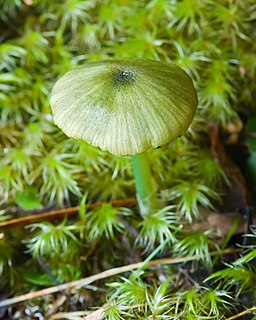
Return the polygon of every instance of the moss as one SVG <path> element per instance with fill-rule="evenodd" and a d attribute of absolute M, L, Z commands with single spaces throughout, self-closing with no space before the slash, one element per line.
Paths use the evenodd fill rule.
<path fill-rule="evenodd" d="M 170 1 L 166 0 L 65 0 L 61 1 L 39 0 L 0 0 L 0 220 L 30 215 L 17 206 L 25 201 L 22 197 L 29 189 L 33 190 L 33 201 L 42 205 L 41 210 L 78 204 L 83 194 L 87 192 L 87 203 L 120 197 L 127 198 L 134 194 L 131 164 L 127 158 L 116 158 L 82 142 L 69 139 L 53 124 L 48 97 L 54 82 L 66 72 L 88 61 L 96 61 L 114 58 L 145 58 L 175 63 L 192 77 L 199 96 L 199 107 L 194 123 L 186 136 L 166 146 L 148 153 L 163 210 L 142 218 L 135 207 L 131 211 L 107 209 L 104 213 L 104 224 L 99 223 L 101 217 L 96 211 L 74 220 L 68 220 L 61 224 L 46 222 L 24 232 L 16 228 L 10 233 L 0 232 L 0 259 L 1 283 L 7 284 L 3 291 L 19 294 L 42 286 L 38 274 L 46 272 L 38 262 L 37 255 L 41 258 L 53 277 L 61 282 L 75 279 L 105 269 L 143 259 L 168 235 L 171 239 L 162 250 L 161 255 L 195 254 L 200 237 L 199 264 L 205 279 L 211 272 L 211 259 L 209 252 L 214 245 L 208 233 L 184 233 L 181 226 L 200 218 L 200 206 L 212 208 L 218 204 L 227 181 L 224 170 L 211 154 L 206 133 L 207 122 L 214 122 L 222 128 L 227 124 L 250 117 L 255 113 L 255 76 L 256 72 L 255 53 L 255 1 L 193 0 Z M 106 304 L 105 317 L 111 319 L 171 319 L 175 318 L 190 319 L 205 317 L 220 319 L 229 314 L 229 305 L 235 314 L 233 298 L 237 299 L 238 309 L 243 306 L 241 295 L 251 289 L 250 279 L 255 279 L 255 270 L 251 265 L 255 255 L 255 246 L 251 246 L 246 253 L 244 260 L 230 261 L 227 269 L 213 276 L 219 281 L 215 285 L 209 280 L 210 289 L 199 279 L 197 285 L 193 280 L 193 266 L 189 264 L 152 269 L 136 278 L 121 280 L 106 293 L 103 285 L 99 290 L 101 299 L 93 299 L 97 294 L 87 291 L 73 297 L 75 302 L 67 303 L 67 310 L 71 310 L 72 305 L 82 309 Z M 38 308 L 42 313 L 49 308 L 49 300 L 43 298 Z M 58 258 L 51 246 L 55 240 L 59 244 L 54 248 L 64 252 Z M 33 253 L 39 242 L 44 240 L 46 246 Z M 29 269 L 37 271 L 31 273 L 30 280 L 26 282 L 26 274 Z M 90 304 L 79 303 L 84 296 L 89 297 Z M 24 305 L 33 313 L 30 303 Z M 24 247 L 24 239 L 32 252 Z M 165 207 L 170 200 L 173 207 Z M 238 280 L 241 290 L 235 285 Z M 189 270 L 187 275 L 184 268 Z"/>

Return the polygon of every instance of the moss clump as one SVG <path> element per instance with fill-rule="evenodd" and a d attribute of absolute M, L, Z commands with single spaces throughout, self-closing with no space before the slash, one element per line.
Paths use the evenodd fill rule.
<path fill-rule="evenodd" d="M 199 255 L 198 263 L 158 268 L 117 281 L 110 291 L 101 285 L 84 289 L 74 295 L 72 301 L 65 306 L 65 310 L 80 309 L 104 305 L 106 319 L 141 319 L 166 318 L 193 319 L 203 317 L 222 319 L 235 312 L 235 298 L 238 311 L 252 307 L 252 281 L 255 277 L 255 268 L 251 265 L 255 255 L 255 246 L 248 247 L 244 260 L 235 261 L 236 256 L 230 257 L 228 269 L 216 274 L 217 284 L 202 281 L 216 270 L 209 253 L 215 249 L 216 239 L 212 240 L 208 231 L 191 231 L 188 224 L 202 217 L 202 206 L 211 209 L 218 206 L 228 180 L 219 160 L 212 154 L 206 133 L 208 121 L 217 124 L 225 135 L 229 133 L 226 128 L 250 118 L 255 112 L 256 37 L 255 30 L 255 1 L 193 0 L 170 1 L 166 0 L 65 0 L 61 1 L 39 0 L 0 0 L 0 118 L 0 221 L 30 215 L 24 208 L 34 209 L 33 213 L 59 207 L 75 206 L 87 191 L 87 203 L 130 197 L 134 192 L 131 163 L 128 159 L 114 157 L 81 141 L 68 139 L 53 123 L 49 100 L 52 86 L 64 73 L 87 62 L 112 59 L 151 59 L 174 64 L 184 69 L 192 78 L 199 96 L 199 108 L 192 127 L 186 136 L 149 154 L 154 180 L 164 209 L 141 217 L 136 207 L 131 210 L 105 208 L 103 212 L 86 212 L 86 205 L 82 203 L 79 217 L 74 220 L 43 222 L 25 230 L 21 228 L 0 232 L 0 272 L 5 294 L 26 292 L 52 284 L 72 280 L 110 268 L 143 259 L 156 248 L 159 242 L 167 241 L 160 255 Z M 39 302 L 24 303 L 19 319 L 33 318 L 35 312 L 47 313 L 51 302 L 46 297 Z M 133 78 L 122 75 L 121 79 L 129 82 Z M 57 258 L 53 247 L 62 251 Z M 9 319 L 16 312 L 13 308 L 8 315 Z M 218 270 L 225 266 L 219 263 Z M 34 312 L 33 304 L 38 306 Z"/>

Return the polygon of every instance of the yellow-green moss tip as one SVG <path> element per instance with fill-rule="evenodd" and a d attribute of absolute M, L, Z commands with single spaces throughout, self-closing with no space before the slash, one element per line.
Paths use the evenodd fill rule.
<path fill-rule="evenodd" d="M 113 154 L 123 156 L 141 153 L 152 147 L 157 147 L 165 144 L 185 133 L 193 120 L 198 103 L 197 94 L 190 77 L 181 69 L 174 65 L 157 61 L 137 59 L 135 60 L 111 60 L 88 63 L 67 73 L 54 85 L 50 101 L 55 124 L 62 129 L 64 133 L 70 137 L 81 139 L 92 145 L 108 151 Z"/>

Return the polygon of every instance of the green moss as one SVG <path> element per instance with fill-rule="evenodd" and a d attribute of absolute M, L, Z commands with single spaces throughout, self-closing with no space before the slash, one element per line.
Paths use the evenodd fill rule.
<path fill-rule="evenodd" d="M 194 123 L 186 136 L 148 154 L 162 209 L 142 217 L 136 208 L 129 211 L 104 207 L 89 213 L 85 211 L 83 217 L 58 223 L 42 222 L 23 232 L 20 228 L 5 232 L 0 231 L 0 271 L 5 293 L 25 293 L 48 282 L 38 277 L 48 268 L 55 279 L 60 282 L 79 278 L 110 268 L 141 260 L 161 242 L 170 239 L 160 255 L 198 255 L 198 263 L 205 278 L 209 275 L 211 263 L 210 251 L 215 248 L 209 232 L 185 233 L 182 229 L 183 225 L 201 218 L 201 206 L 212 209 L 221 199 L 220 189 L 227 185 L 227 179 L 220 163 L 212 156 L 206 131 L 207 123 L 213 122 L 222 127 L 240 117 L 249 119 L 255 112 L 255 77 L 256 73 L 255 52 L 255 1 L 191 0 L 65 0 L 61 1 L 41 0 L 0 0 L 0 219 L 4 220 L 31 214 L 16 207 L 22 194 L 22 204 L 27 191 L 32 189 L 36 200 L 45 209 L 76 205 L 86 191 L 88 203 L 98 201 L 130 197 L 135 195 L 131 164 L 128 158 L 117 158 L 77 140 L 68 139 L 53 123 L 49 100 L 49 94 L 53 85 L 64 73 L 89 61 L 129 58 L 144 58 L 174 63 L 185 70 L 193 78 L 199 97 L 199 106 Z M 251 244 L 237 261 L 231 257 L 228 266 L 218 263 L 218 270 L 207 283 L 211 288 L 202 286 L 202 279 L 193 274 L 195 265 L 159 266 L 151 269 L 138 277 L 116 280 L 110 291 L 99 284 L 96 291 L 77 294 L 71 302 L 66 304 L 67 311 L 75 305 L 82 309 L 104 305 L 105 319 L 198 319 L 203 318 L 222 319 L 236 312 L 233 299 L 244 309 L 242 295 L 248 291 L 251 297 L 255 281 L 255 269 L 251 265 L 255 259 L 255 245 Z M 129 86 L 134 79 L 130 74 L 117 73 L 116 82 Z M 36 304 L 42 313 L 49 310 L 49 300 L 43 299 Z M 24 305 L 32 314 L 33 301 Z M 45 269 L 37 262 L 38 255 L 43 261 Z M 248 299 L 247 309 L 254 303 Z M 24 245 L 25 237 L 30 253 Z"/>

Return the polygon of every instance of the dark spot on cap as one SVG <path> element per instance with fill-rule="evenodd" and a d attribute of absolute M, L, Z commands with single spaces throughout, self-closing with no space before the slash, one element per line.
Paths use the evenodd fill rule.
<path fill-rule="evenodd" d="M 119 87 L 120 86 L 127 85 L 133 83 L 135 79 L 135 72 L 131 70 L 127 69 L 118 69 L 113 72 L 113 83 Z"/>

